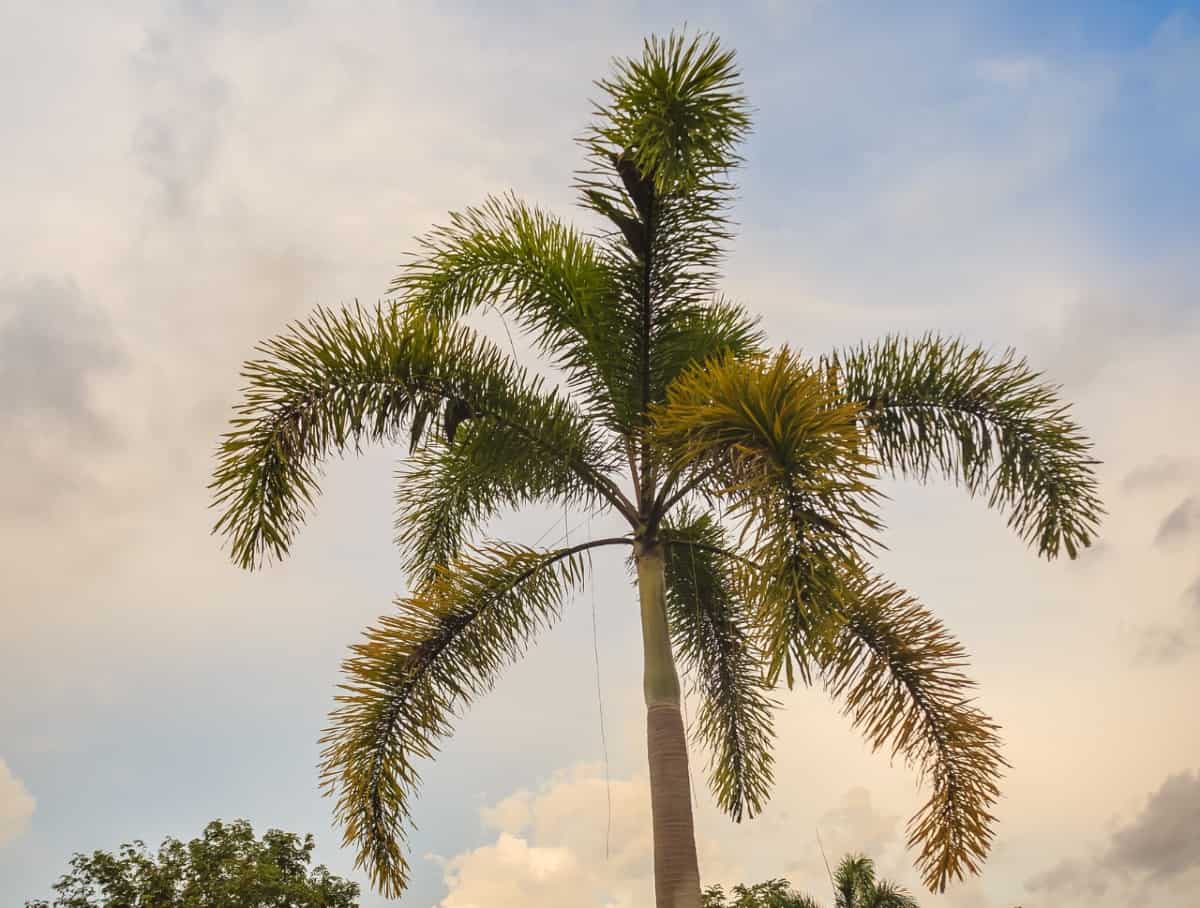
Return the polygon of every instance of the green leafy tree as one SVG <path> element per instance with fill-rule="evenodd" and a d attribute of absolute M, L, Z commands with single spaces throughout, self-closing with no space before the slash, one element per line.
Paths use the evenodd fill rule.
<path fill-rule="evenodd" d="M 219 531 L 246 569 L 286 554 L 317 495 L 322 461 L 364 445 L 408 442 L 410 458 L 398 477 L 398 533 L 410 589 L 352 651 L 324 747 L 322 778 L 346 837 L 379 889 L 396 896 L 408 882 L 405 845 L 419 765 L 435 753 L 455 717 L 558 618 L 600 548 L 630 553 L 640 603 L 657 902 L 660 908 L 698 908 L 700 896 L 677 658 L 691 671 L 700 705 L 693 738 L 709 752 L 708 778 L 717 802 L 737 821 L 759 812 L 773 781 L 773 685 L 822 684 L 871 743 L 907 760 L 929 784 L 929 798 L 909 825 L 909 841 L 930 888 L 977 870 L 989 847 L 1002 760 L 996 726 L 971 703 L 963 649 L 916 599 L 874 574 L 880 474 L 949 478 L 1008 514 L 1011 526 L 1047 559 L 1088 546 L 1101 511 L 1087 443 L 1052 387 L 1011 352 L 998 356 L 943 338 L 889 339 L 809 360 L 785 348 L 769 352 L 752 316 L 716 292 L 738 146 L 750 123 L 733 55 L 710 36 L 648 39 L 640 57 L 617 62 L 583 143 L 588 163 L 577 179 L 581 205 L 607 227 L 591 235 L 511 196 L 492 198 L 431 231 L 379 307 L 323 310 L 262 345 L 243 373 L 248 387 L 221 447 L 213 483 Z M 479 539 L 481 525 L 500 513 L 542 503 L 617 514 L 629 528 L 625 534 L 549 548 Z M 529 337 L 561 381 L 539 377 L 462 322 L 483 307 L 496 309 Z"/>
<path fill-rule="evenodd" d="M 716 885 L 704 890 L 700 908 L 819 908 L 818 904 L 808 896 L 797 893 L 786 879 L 774 879 L 750 886 L 736 885 L 727 896 L 722 886 Z"/>
<path fill-rule="evenodd" d="M 332 875 L 323 865 L 309 870 L 314 843 L 311 835 L 302 837 L 271 829 L 259 840 L 248 822 L 211 822 L 201 836 L 185 844 L 168 836 L 154 855 L 139 841 L 122 845 L 116 854 L 97 850 L 90 854 L 75 854 L 68 871 L 54 887 L 54 901 L 26 901 L 25 908 L 357 908 L 359 891 L 357 884 Z"/>
<path fill-rule="evenodd" d="M 833 877 L 835 908 L 919 908 L 917 901 L 901 887 L 888 881 L 876 881 L 874 865 L 870 858 L 860 855 L 849 855 L 842 861 Z M 702 908 L 819 908 L 819 903 L 811 897 L 795 892 L 787 880 L 777 879 L 750 886 L 736 885 L 728 897 L 721 886 L 708 887 L 703 894 Z"/>

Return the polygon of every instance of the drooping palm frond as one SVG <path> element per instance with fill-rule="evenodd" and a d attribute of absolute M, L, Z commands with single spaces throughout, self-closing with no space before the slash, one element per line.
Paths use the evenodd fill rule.
<path fill-rule="evenodd" d="M 230 538 L 234 561 L 251 568 L 268 555 L 283 556 L 318 492 L 319 464 L 330 455 L 357 448 L 362 442 L 394 442 L 409 420 L 452 406 L 476 418 L 498 422 L 533 445 L 557 456 L 610 503 L 626 514 L 631 510 L 621 493 L 604 474 L 609 454 L 602 439 L 571 403 L 529 375 L 491 344 L 462 326 L 440 327 L 422 320 L 407 320 L 385 307 L 370 311 L 356 307 L 338 312 L 323 310 L 258 348 L 267 357 L 248 364 L 242 373 L 249 383 L 229 432 L 221 443 L 212 488 L 221 513 L 214 530 Z"/>
<path fill-rule="evenodd" d="M 545 446 L 531 446 L 522 434 L 502 424 L 485 420 L 471 420 L 451 443 L 437 443 L 416 451 L 397 473 L 396 498 L 396 541 L 403 555 L 405 572 L 418 584 L 425 582 L 456 557 L 473 533 L 503 509 L 516 509 L 541 501 L 587 509 L 597 505 L 598 495 L 594 487 L 556 453 L 569 448 L 574 440 L 569 436 L 554 440 L 544 434 Z"/>
<path fill-rule="evenodd" d="M 653 412 L 654 442 L 672 458 L 701 472 L 711 493 L 729 502 L 729 514 L 745 521 L 739 557 L 745 593 L 753 604 L 771 681 L 784 674 L 790 686 L 797 672 L 806 682 L 818 671 L 833 696 L 842 699 L 853 722 L 876 748 L 888 743 L 931 781 L 932 797 L 910 826 L 910 843 L 919 850 L 918 861 L 931 887 L 943 887 L 949 878 L 975 868 L 988 849 L 997 778 L 1003 765 L 993 724 L 963 700 L 969 683 L 959 670 L 965 655 L 937 620 L 909 598 L 887 586 L 865 580 L 863 564 L 879 525 L 874 515 L 873 458 L 860 428 L 860 405 L 843 400 L 827 374 L 786 351 L 752 362 L 729 360 L 688 372 L 671 387 L 666 404 Z"/>
<path fill-rule="evenodd" d="M 419 240 L 421 252 L 405 265 L 390 287 L 410 312 L 449 321 L 486 305 L 512 317 L 550 360 L 565 370 L 571 389 L 609 422 L 615 420 L 614 403 L 631 399 L 630 379 L 635 373 L 633 353 L 637 345 L 627 301 L 619 291 L 618 270 L 608 253 L 584 235 L 552 215 L 510 196 L 487 199 L 482 205 L 450 214 L 450 224 L 433 229 Z"/>
<path fill-rule="evenodd" d="M 848 577 L 835 615 L 805 641 L 795 643 L 813 651 L 826 687 L 874 749 L 889 748 L 892 755 L 903 757 L 931 787 L 930 798 L 908 824 L 909 847 L 918 850 L 917 863 L 930 890 L 942 891 L 949 880 L 977 870 L 991 847 L 993 818 L 990 810 L 998 796 L 997 782 L 1006 764 L 999 751 L 998 727 L 969 701 L 973 682 L 961 672 L 967 653 L 934 616 L 903 591 L 860 572 Z"/>
<path fill-rule="evenodd" d="M 629 545 L 628 539 L 606 539 L 546 552 L 502 543 L 464 555 L 398 604 L 398 614 L 383 617 L 343 666 L 346 679 L 331 725 L 322 741 L 322 782 L 326 793 L 337 797 L 336 814 L 344 830 L 344 843 L 358 848 L 358 863 L 384 895 L 397 896 L 407 884 L 408 864 L 403 848 L 408 832 L 411 797 L 419 780 L 418 762 L 434 755 L 456 711 L 491 688 L 500 670 L 522 656 L 537 633 L 556 621 L 567 593 L 581 583 L 587 562 L 582 552 L 603 545 Z"/>
<path fill-rule="evenodd" d="M 987 495 L 990 505 L 1010 511 L 1009 525 L 1043 556 L 1053 559 L 1062 549 L 1072 558 L 1091 542 L 1103 512 L 1090 444 L 1054 388 L 1011 350 L 998 357 L 956 341 L 928 335 L 917 340 L 891 338 L 838 353 L 829 360 L 845 399 L 862 403 L 873 446 L 886 469 L 922 480 L 935 470 L 962 484 L 970 493 Z"/>
<path fill-rule="evenodd" d="M 768 797 L 773 779 L 774 708 L 762 676 L 761 654 L 756 649 L 748 605 L 734 585 L 736 576 L 717 552 L 729 546 L 719 525 L 710 515 L 693 515 L 683 511 L 664 531 L 667 615 L 674 648 L 683 665 L 692 674 L 692 688 L 701 700 L 693 732 L 709 752 L 708 781 L 719 806 L 736 821 L 759 814 Z"/>
<path fill-rule="evenodd" d="M 872 508 L 878 494 L 871 483 L 873 461 L 865 450 L 858 422 L 859 407 L 836 400 L 824 375 L 786 349 L 770 357 L 745 362 L 732 358 L 691 369 L 670 386 L 666 404 L 653 410 L 653 440 L 667 461 L 696 475 L 698 489 L 727 503 L 729 516 L 743 522 L 742 542 L 758 569 L 748 576 L 750 597 L 759 604 L 756 618 L 770 662 L 767 676 L 772 682 L 784 673 L 791 684 L 797 670 L 806 681 L 810 674 L 806 656 L 790 644 L 821 616 L 814 611 L 837 601 L 833 587 L 873 544 L 873 534 L 880 526 Z"/>

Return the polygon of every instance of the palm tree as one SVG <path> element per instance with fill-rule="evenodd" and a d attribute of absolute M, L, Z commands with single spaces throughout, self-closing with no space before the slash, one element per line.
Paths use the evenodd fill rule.
<path fill-rule="evenodd" d="M 317 494 L 321 462 L 363 444 L 410 441 L 410 457 L 398 483 L 398 538 L 410 580 L 408 593 L 353 650 L 323 751 L 322 780 L 345 834 L 378 889 L 398 895 L 409 877 L 404 845 L 419 766 L 450 731 L 450 720 L 557 618 L 598 548 L 619 547 L 632 556 L 641 613 L 657 906 L 695 908 L 701 900 L 676 656 L 693 675 L 700 704 L 693 737 L 710 752 L 708 779 L 718 804 L 737 821 L 759 812 L 772 782 L 773 686 L 821 683 L 871 743 L 908 759 L 932 790 L 908 829 L 926 883 L 934 889 L 977 869 L 988 850 L 1002 760 L 995 724 L 968 702 L 963 649 L 925 608 L 869 567 L 879 529 L 877 475 L 947 476 L 1009 513 L 1009 523 L 1047 559 L 1089 544 L 1101 511 L 1087 443 L 1052 389 L 1012 353 L 995 357 L 951 339 L 889 340 L 813 359 L 766 347 L 752 317 L 716 292 L 732 187 L 727 177 L 750 123 L 734 59 L 712 36 L 647 40 L 640 57 L 617 62 L 583 143 L 589 163 L 578 179 L 581 204 L 610 228 L 590 235 L 508 195 L 450 216 L 394 281 L 391 300 L 372 309 L 323 310 L 262 345 L 243 373 L 248 387 L 221 447 L 212 487 L 233 560 L 249 569 L 286 553 Z M 542 502 L 618 514 L 629 527 L 623 535 L 550 548 L 476 539 L 481 524 L 501 512 Z M 534 341 L 560 380 L 536 376 L 461 321 L 482 307 L 494 307 Z"/>
<path fill-rule="evenodd" d="M 876 881 L 874 864 L 871 859 L 862 855 L 849 855 L 842 860 L 834 876 L 835 908 L 919 908 L 917 901 L 901 887 L 888 881 Z"/>

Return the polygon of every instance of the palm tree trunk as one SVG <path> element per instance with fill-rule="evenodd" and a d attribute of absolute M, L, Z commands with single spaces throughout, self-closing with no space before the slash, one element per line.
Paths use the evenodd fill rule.
<path fill-rule="evenodd" d="M 672 653 L 666 618 L 664 591 L 665 587 L 663 550 L 660 545 L 645 546 L 639 545 L 635 552 L 641 609 L 644 652 L 644 690 L 647 709 L 648 752 L 652 808 L 656 908 L 699 908 L 701 896 L 695 840 L 685 731 L 681 713 L 680 685 Z"/>

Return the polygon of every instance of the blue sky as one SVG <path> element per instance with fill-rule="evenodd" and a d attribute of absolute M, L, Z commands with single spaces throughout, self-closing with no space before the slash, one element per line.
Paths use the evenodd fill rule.
<path fill-rule="evenodd" d="M 953 489 L 889 486 L 887 571 L 941 614 L 970 650 L 982 702 L 1004 725 L 1011 763 L 996 851 L 983 876 L 923 905 L 1195 905 L 1200 869 L 1192 822 L 1200 808 L 1200 735 L 1187 702 L 1200 671 L 1200 426 L 1189 408 L 1200 390 L 1200 6 L 1194 3 L 886 4 L 811 2 L 670 6 L 629 1 L 550 10 L 531 4 L 221 4 L 8 5 L 0 14 L 0 436 L 0 610 L 0 902 L 44 896 L 73 851 L 194 834 L 217 815 L 317 834 L 319 859 L 354 876 L 316 787 L 317 741 L 347 647 L 405 586 L 390 539 L 396 451 L 331 465 L 322 503 L 288 562 L 251 575 L 233 569 L 210 534 L 205 485 L 214 445 L 238 390 L 237 368 L 256 342 L 319 304 L 379 297 L 417 234 L 455 209 L 508 189 L 571 216 L 570 181 L 593 87 L 613 56 L 636 53 L 643 35 L 689 22 L 737 48 L 755 112 L 725 290 L 757 311 L 774 340 L 814 351 L 894 331 L 940 330 L 999 348 L 1013 344 L 1060 384 L 1096 441 L 1109 516 L 1100 546 L 1077 564 L 1039 564 L 985 507 Z M 591 595 L 470 714 L 425 777 L 410 905 L 451 908 L 554 905 L 562 892 L 594 894 L 595 905 L 647 905 L 643 747 L 632 592 L 616 562 L 596 574 L 597 637 L 619 847 L 604 861 L 605 802 L 592 647 Z M 871 848 L 888 874 L 915 885 L 901 827 L 918 802 L 909 774 L 870 754 L 818 694 L 787 696 L 778 794 L 760 821 L 733 828 L 700 799 L 704 875 L 723 882 L 784 874 L 823 895 L 815 826 L 829 848 Z M 531 542 L 564 517 L 542 513 L 507 516 L 495 530 Z M 572 533 L 605 532 L 603 521 L 567 514 Z"/>

